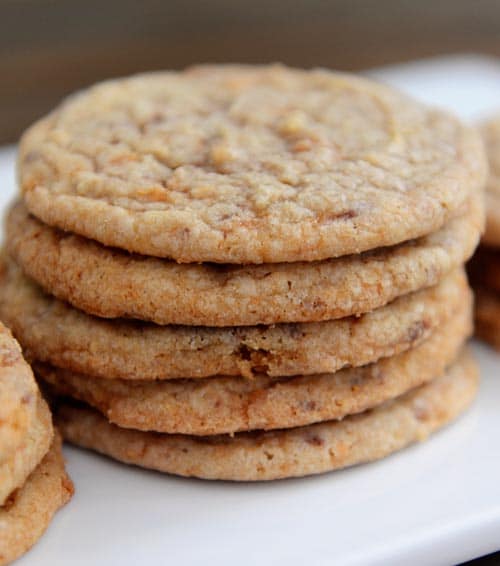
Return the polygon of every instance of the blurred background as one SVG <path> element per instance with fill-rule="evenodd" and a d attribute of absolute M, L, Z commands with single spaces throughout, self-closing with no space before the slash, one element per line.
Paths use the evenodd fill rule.
<path fill-rule="evenodd" d="M 500 0 L 290 0 L 286 1 L 268 0 L 210 0 L 139 1 L 127 0 L 0 0 L 0 143 L 13 142 L 27 125 L 53 107 L 63 95 L 101 79 L 145 70 L 176 68 L 203 61 L 282 62 L 298 66 L 323 66 L 345 70 L 356 70 L 440 54 L 467 52 L 500 55 Z"/>

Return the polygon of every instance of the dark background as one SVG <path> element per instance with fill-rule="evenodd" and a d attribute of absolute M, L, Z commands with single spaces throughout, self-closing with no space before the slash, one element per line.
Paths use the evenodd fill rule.
<path fill-rule="evenodd" d="M 36 118 L 51 109 L 64 94 L 102 79 L 147 70 L 183 67 L 192 63 L 208 61 L 260 62 L 279 61 L 298 66 L 324 66 L 345 70 L 355 70 L 429 56 L 463 52 L 485 53 L 500 56 L 500 0 L 336 0 L 252 0 L 171 1 L 41 0 L 0 0 L 0 144 L 15 141 L 22 130 Z M 473 564 L 500 564 L 500 553 Z"/>
<path fill-rule="evenodd" d="M 101 79 L 150 69 L 179 68 L 195 62 L 210 61 L 262 62 L 279 61 L 300 66 L 324 66 L 347 70 L 353 70 L 438 54 L 471 51 L 500 55 L 500 0 L 336 0 L 251 0 L 172 1 L 40 0 L 0 0 L 0 143 L 14 140 L 29 123 L 52 107 L 64 94 Z"/>

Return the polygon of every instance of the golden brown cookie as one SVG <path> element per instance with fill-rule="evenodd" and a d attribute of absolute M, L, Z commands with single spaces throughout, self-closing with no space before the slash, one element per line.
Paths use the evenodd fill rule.
<path fill-rule="evenodd" d="M 10 253 L 29 276 L 38 282 L 48 292 L 86 312 L 103 317 L 127 317 L 153 321 L 160 324 L 227 326 L 323 321 L 367 312 L 380 307 L 400 296 L 438 283 L 447 273 L 464 263 L 475 249 L 484 226 L 484 207 L 481 195 L 476 194 L 462 211 L 463 216 L 450 222 L 439 232 L 399 246 L 333 260 L 309 263 L 286 263 L 255 266 L 179 265 L 173 262 L 129 254 L 101 246 L 89 240 L 50 228 L 27 214 L 25 207 L 19 204 L 12 209 L 7 220 L 6 244 Z"/>
<path fill-rule="evenodd" d="M 121 320 L 108 321 L 88 315 L 42 292 L 38 286 L 29 280 L 13 262 L 0 260 L 0 316 L 10 325 L 29 358 L 51 363 L 56 366 L 109 379 L 114 378 L 144 380 L 187 377 L 196 378 L 218 375 L 250 376 L 256 372 L 278 376 L 333 372 L 345 366 L 360 366 L 398 353 L 421 342 L 468 300 L 469 289 L 463 271 L 454 271 L 436 286 L 398 299 L 381 309 L 356 317 L 316 323 L 283 324 L 271 326 L 218 328 L 211 327 L 165 326 Z"/>
<path fill-rule="evenodd" d="M 8 502 L 0 510 L 0 566 L 8 564 L 29 550 L 42 535 L 48 526 L 55 512 L 69 500 L 73 493 L 73 485 L 65 470 L 60 438 L 57 434 L 49 451 L 40 464 L 29 477 L 26 483 L 12 495 Z"/>
<path fill-rule="evenodd" d="M 0 506 L 4 505 L 5 502 L 12 493 L 23 485 L 28 477 L 38 465 L 49 449 L 54 434 L 51 416 L 48 406 L 38 392 L 36 403 L 37 408 L 35 417 L 32 422 L 25 436 L 8 458 L 3 461 L 0 465 Z"/>
<path fill-rule="evenodd" d="M 414 442 L 422 440 L 460 415 L 474 399 L 478 382 L 478 370 L 473 358 L 464 353 L 445 375 L 395 400 L 389 401 L 377 408 L 339 421 L 333 421 L 281 431 L 240 433 L 233 436 L 198 437 L 143 432 L 120 428 L 110 423 L 96 411 L 66 405 L 59 408 L 56 419 L 65 438 L 74 444 L 100 452 L 123 462 L 178 475 L 214 479 L 249 481 L 268 480 L 321 473 L 382 458 Z"/>
<path fill-rule="evenodd" d="M 21 445 L 37 418 L 37 409 L 38 389 L 30 367 L 23 358 L 20 346 L 5 326 L 0 322 L 0 465 L 10 458 L 15 450 Z"/>
<path fill-rule="evenodd" d="M 366 410 L 404 393 L 442 374 L 455 358 L 472 330 L 470 299 L 452 318 L 420 345 L 399 355 L 363 367 L 346 369 L 335 373 L 285 378 L 270 378 L 258 375 L 253 380 L 221 377 L 199 380 L 172 380 L 160 382 L 138 382 L 100 379 L 55 368 L 42 364 L 34 364 L 37 375 L 52 385 L 52 389 L 56 394 L 74 397 L 99 409 L 112 422 L 122 427 L 156 432 L 202 435 L 229 433 L 258 429 L 270 430 L 301 426 L 321 421 L 337 419 Z"/>
<path fill-rule="evenodd" d="M 476 320 L 476 333 L 479 337 L 488 342 L 497 349 L 500 350 L 500 293 L 484 288 L 480 288 L 476 290 L 476 310 L 475 314 Z"/>
<path fill-rule="evenodd" d="M 260 263 L 321 260 L 403 242 L 438 230 L 466 200 L 469 194 L 482 188 L 486 172 L 485 156 L 477 133 L 443 112 L 425 107 L 388 87 L 363 79 L 324 70 L 305 71 L 276 66 L 203 66 L 182 71 L 147 74 L 103 83 L 69 98 L 52 113 L 34 125 L 21 139 L 18 168 L 21 188 L 28 209 L 46 223 L 130 251 L 187 262 Z"/>
<path fill-rule="evenodd" d="M 23 357 L 20 346 L 6 327 L 0 323 L 0 506 L 2 506 L 13 491 L 21 487 L 48 451 L 53 437 L 53 430 L 50 412 L 46 404 L 41 397 L 31 369 Z"/>
<path fill-rule="evenodd" d="M 490 171 L 487 183 L 486 199 L 487 213 L 487 222 L 486 231 L 483 238 L 484 242 L 489 245 L 500 247 L 500 116 L 482 124 L 481 130 L 485 141 L 490 168 Z"/>

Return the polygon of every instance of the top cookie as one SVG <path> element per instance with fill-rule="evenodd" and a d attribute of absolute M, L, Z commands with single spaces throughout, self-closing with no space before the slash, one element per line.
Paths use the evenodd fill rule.
<path fill-rule="evenodd" d="M 320 260 L 402 242 L 438 230 L 471 193 L 483 185 L 486 168 L 481 142 L 474 132 L 446 114 L 425 107 L 388 88 L 363 79 L 322 70 L 304 71 L 281 67 L 207 66 L 189 69 L 181 73 L 165 72 L 106 82 L 70 98 L 47 117 L 35 124 L 21 139 L 19 162 L 20 185 L 29 210 L 47 223 L 125 250 L 187 262 L 257 263 Z"/>
<path fill-rule="evenodd" d="M 487 204 L 487 224 L 485 233 L 483 239 L 485 243 L 496 246 L 500 246 L 500 116 L 483 124 L 481 129 L 485 140 L 490 166 L 490 173 L 487 184 L 486 202 Z"/>

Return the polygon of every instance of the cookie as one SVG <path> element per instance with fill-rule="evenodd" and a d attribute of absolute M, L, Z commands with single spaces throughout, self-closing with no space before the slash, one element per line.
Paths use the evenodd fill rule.
<path fill-rule="evenodd" d="M 468 270 L 473 287 L 484 287 L 500 293 L 500 250 L 494 248 L 481 245 L 476 252 L 468 265 Z"/>
<path fill-rule="evenodd" d="M 476 310 L 475 314 L 476 320 L 476 335 L 488 342 L 497 349 L 500 350 L 500 294 L 485 288 L 476 289 Z"/>
<path fill-rule="evenodd" d="M 23 485 L 28 477 L 38 465 L 48 451 L 53 438 L 53 431 L 51 415 L 47 405 L 38 393 L 36 418 L 33 421 L 28 431 L 26 436 L 13 453 L 0 466 L 0 506 L 4 505 L 5 502 L 12 493 Z"/>
<path fill-rule="evenodd" d="M 123 462 L 172 474 L 210 479 L 250 481 L 267 480 L 321 473 L 382 458 L 414 442 L 423 440 L 430 434 L 453 420 L 465 410 L 475 397 L 478 381 L 478 369 L 473 359 L 465 353 L 445 375 L 398 398 L 369 411 L 337 421 L 333 421 L 281 431 L 240 433 L 233 436 L 197 437 L 185 435 L 171 435 L 125 429 L 111 424 L 95 410 L 63 404 L 56 413 L 57 422 L 65 438 L 74 444 L 100 452 Z"/>
<path fill-rule="evenodd" d="M 486 199 L 487 213 L 487 225 L 483 240 L 486 244 L 499 247 L 500 245 L 500 116 L 483 124 L 481 130 L 485 141 L 490 167 L 490 171 L 487 183 Z"/>
<path fill-rule="evenodd" d="M 37 407 L 38 389 L 31 369 L 24 359 L 19 345 L 12 336 L 10 332 L 4 325 L 0 323 L 0 450 L 0 466 L 11 457 L 14 452 L 23 442 L 37 417 Z"/>
<path fill-rule="evenodd" d="M 10 253 L 29 276 L 35 280 L 48 292 L 84 311 L 102 317 L 127 317 L 167 324 L 215 326 L 231 326 L 331 320 L 370 311 L 386 304 L 399 296 L 436 284 L 453 269 L 463 264 L 475 249 L 484 225 L 484 209 L 482 198 L 476 195 L 463 210 L 464 216 L 451 221 L 441 231 L 404 245 L 322 262 L 252 266 L 178 265 L 173 262 L 133 255 L 103 247 L 86 239 L 50 228 L 28 215 L 25 208 L 19 204 L 12 209 L 7 219 L 6 244 Z"/>
<path fill-rule="evenodd" d="M 272 326 L 220 328 L 157 325 L 123 320 L 109 321 L 90 316 L 42 292 L 39 287 L 28 279 L 11 260 L 0 264 L 0 316 L 9 324 L 22 344 L 28 358 L 48 362 L 59 367 L 100 377 L 142 380 L 188 377 L 197 378 L 218 375 L 251 377 L 255 372 L 276 376 L 333 372 L 345 366 L 360 366 L 403 351 L 427 338 L 432 331 L 451 316 L 462 303 L 467 303 L 469 290 L 463 271 L 455 271 L 438 285 L 395 300 L 389 305 L 362 316 L 316 323 L 283 324 Z"/>
<path fill-rule="evenodd" d="M 48 451 L 53 433 L 51 418 L 47 405 L 41 398 L 31 369 L 22 356 L 21 349 L 7 328 L 0 323 L 0 409 L 1 413 L 0 424 L 0 507 L 14 490 L 18 489 Z"/>
<path fill-rule="evenodd" d="M 53 392 L 84 401 L 104 413 L 109 420 L 122 427 L 141 430 L 194 435 L 210 435 L 258 429 L 270 430 L 301 426 L 321 421 L 337 419 L 368 409 L 397 396 L 442 374 L 455 358 L 471 331 L 471 300 L 420 345 L 399 355 L 362 367 L 345 369 L 335 373 L 285 378 L 273 378 L 258 376 L 250 380 L 238 378 L 217 377 L 201 380 L 172 380 L 160 382 L 137 382 L 100 379 L 35 363 L 34 368 L 38 376 L 51 384 Z"/>
<path fill-rule="evenodd" d="M 61 450 L 61 440 L 57 434 L 52 443 L 50 450 L 22 487 L 14 493 L 7 503 L 0 510 L 0 566 L 8 564 L 29 550 L 42 535 L 48 526 L 55 512 L 69 500 L 73 493 L 73 485 L 65 470 L 64 462 Z"/>
<path fill-rule="evenodd" d="M 21 137 L 18 166 L 20 185 L 28 209 L 46 223 L 113 246 L 147 255 L 170 258 L 180 262 L 265 263 L 321 260 L 403 242 L 438 230 L 466 200 L 469 194 L 482 189 L 487 169 L 482 144 L 476 132 L 445 113 L 425 107 L 388 87 L 367 80 L 324 70 L 305 71 L 276 66 L 204 66 L 178 73 L 164 72 L 105 82 L 70 98 Z"/>

